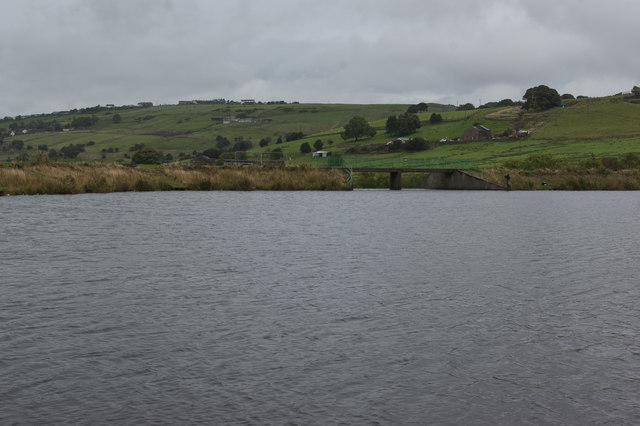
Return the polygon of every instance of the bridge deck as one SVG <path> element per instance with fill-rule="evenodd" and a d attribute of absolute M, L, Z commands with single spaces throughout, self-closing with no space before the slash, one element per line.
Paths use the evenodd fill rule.
<path fill-rule="evenodd" d="M 409 173 L 413 172 L 422 173 L 449 173 L 459 169 L 445 168 L 398 168 L 400 167 L 392 168 L 394 167 L 388 168 L 362 167 L 355 167 L 351 169 L 354 172 L 405 172 Z"/>
<path fill-rule="evenodd" d="M 420 159 L 410 158 L 370 158 L 358 157 L 354 158 L 338 157 L 316 157 L 311 159 L 311 166 L 322 168 L 344 168 L 356 172 L 356 171 L 401 172 L 447 172 L 457 170 L 465 170 L 477 168 L 478 164 L 473 160 L 461 159 L 427 158 Z"/>

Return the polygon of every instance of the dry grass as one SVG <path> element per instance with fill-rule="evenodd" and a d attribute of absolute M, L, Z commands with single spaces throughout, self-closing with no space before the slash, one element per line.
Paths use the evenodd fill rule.
<path fill-rule="evenodd" d="M 600 168 L 587 169 L 574 167 L 568 167 L 563 169 L 514 170 L 505 168 L 484 170 L 483 177 L 487 180 L 503 185 L 505 184 L 504 176 L 508 174 L 511 179 L 511 186 L 513 190 L 548 190 L 552 189 L 559 190 L 640 190 L 640 170 L 632 169 L 613 171 Z"/>
<path fill-rule="evenodd" d="M 166 166 L 149 169 L 138 169 L 115 164 L 69 164 L 63 163 L 53 164 L 43 163 L 33 165 L 17 164 L 0 166 L 0 194 L 68 194 L 98 192 L 104 193 L 110 192 L 172 190 L 348 190 L 344 173 L 338 170 L 324 170 L 301 167 L 271 168 L 249 167 L 206 167 Z"/>

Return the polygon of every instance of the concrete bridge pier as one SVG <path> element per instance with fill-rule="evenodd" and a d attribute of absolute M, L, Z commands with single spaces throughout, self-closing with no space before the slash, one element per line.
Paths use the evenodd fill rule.
<path fill-rule="evenodd" d="M 390 190 L 401 190 L 402 186 L 401 172 L 399 171 L 391 171 L 390 174 Z"/>
<path fill-rule="evenodd" d="M 507 189 L 504 187 L 477 177 L 461 170 L 452 170 L 445 172 L 433 172 L 422 182 L 422 187 L 428 189 L 466 190 L 503 190 Z"/>

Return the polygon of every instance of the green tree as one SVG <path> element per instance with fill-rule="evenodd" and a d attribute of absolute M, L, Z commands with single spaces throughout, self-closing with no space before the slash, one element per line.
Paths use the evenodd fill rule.
<path fill-rule="evenodd" d="M 252 142 L 248 140 L 244 140 L 240 138 L 234 144 L 231 149 L 231 151 L 246 151 L 252 148 Z"/>
<path fill-rule="evenodd" d="M 151 148 L 142 148 L 135 153 L 132 158 L 132 162 L 138 164 L 160 164 L 162 158 L 161 156 L 162 154 L 155 150 Z"/>
<path fill-rule="evenodd" d="M 231 145 L 231 143 L 227 138 L 220 135 L 219 134 L 216 138 L 216 147 L 220 150 L 222 150 L 227 147 Z"/>
<path fill-rule="evenodd" d="M 70 145 L 62 147 L 60 150 L 60 154 L 65 158 L 69 159 L 73 159 L 77 157 L 80 153 L 85 151 L 84 146 L 83 144 L 70 144 Z"/>
<path fill-rule="evenodd" d="M 443 120 L 442 116 L 440 114 L 432 113 L 432 114 L 430 118 L 430 123 L 433 124 L 441 123 Z"/>
<path fill-rule="evenodd" d="M 287 142 L 301 139 L 305 136 L 303 132 L 299 131 L 300 132 L 290 132 L 285 134 L 285 139 Z"/>
<path fill-rule="evenodd" d="M 202 152 L 202 154 L 210 158 L 218 158 L 222 152 L 218 149 L 212 148 L 210 148 Z"/>
<path fill-rule="evenodd" d="M 420 103 L 413 105 L 409 106 L 406 112 L 410 114 L 413 114 L 421 112 L 427 112 L 428 110 L 428 106 L 425 102 L 420 102 Z"/>
<path fill-rule="evenodd" d="M 314 142 L 313 146 L 316 151 L 322 150 L 323 146 L 323 143 L 321 139 L 319 139 Z"/>
<path fill-rule="evenodd" d="M 420 151 L 429 149 L 429 146 L 427 141 L 423 138 L 412 138 L 406 143 L 404 148 L 408 151 Z"/>
<path fill-rule="evenodd" d="M 11 143 L 11 145 L 12 149 L 17 150 L 22 150 L 24 146 L 24 142 L 21 140 L 13 140 Z"/>
<path fill-rule="evenodd" d="M 544 85 L 540 85 L 540 86 L 529 88 L 523 97 L 525 101 L 523 107 L 525 110 L 542 111 L 555 107 L 561 104 L 561 97 L 556 90 Z"/>
<path fill-rule="evenodd" d="M 98 117 L 94 115 L 90 116 L 92 117 L 86 116 L 80 117 L 76 117 L 75 116 L 70 125 L 74 128 L 84 128 L 89 127 L 94 124 L 98 122 Z"/>
<path fill-rule="evenodd" d="M 460 111 L 464 111 L 473 110 L 475 109 L 474 105 L 470 103 L 468 103 L 458 106 L 457 110 Z"/>
<path fill-rule="evenodd" d="M 264 147 L 268 146 L 271 141 L 271 138 L 269 137 L 265 137 L 260 140 L 259 145 L 260 147 Z"/>
<path fill-rule="evenodd" d="M 305 142 L 300 145 L 300 152 L 303 153 L 309 153 L 313 150 L 312 149 L 308 142 Z"/>
<path fill-rule="evenodd" d="M 405 113 L 397 117 L 393 116 L 389 117 L 386 124 L 386 131 L 388 135 L 395 136 L 406 136 L 416 132 L 421 126 L 420 120 L 416 114 Z"/>
<path fill-rule="evenodd" d="M 120 114 L 116 113 L 117 114 L 114 114 L 112 118 L 112 122 L 113 124 L 117 124 L 121 123 L 121 119 L 122 121 Z"/>
<path fill-rule="evenodd" d="M 362 138 L 367 137 L 372 137 L 376 135 L 376 131 L 363 117 L 359 116 L 355 116 L 350 119 L 350 121 L 344 126 L 344 130 L 341 134 L 342 138 L 346 140 L 347 139 L 355 138 L 355 142 Z"/>

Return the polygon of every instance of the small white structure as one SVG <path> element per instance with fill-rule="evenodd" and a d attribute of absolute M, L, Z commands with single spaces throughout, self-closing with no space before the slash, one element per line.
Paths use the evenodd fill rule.
<path fill-rule="evenodd" d="M 317 151 L 312 153 L 312 157 L 327 157 L 331 156 L 331 151 Z"/>

